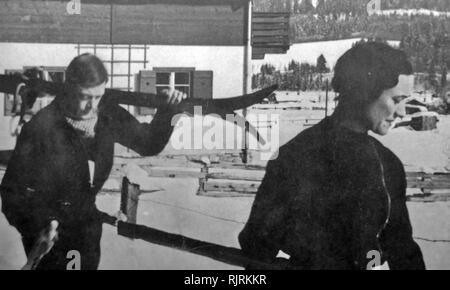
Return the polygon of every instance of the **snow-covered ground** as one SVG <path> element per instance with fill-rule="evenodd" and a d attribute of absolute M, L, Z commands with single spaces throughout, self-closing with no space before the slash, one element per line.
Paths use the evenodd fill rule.
<path fill-rule="evenodd" d="M 197 180 L 191 179 L 172 180 L 168 179 L 150 179 L 155 183 L 155 187 L 163 186 L 164 190 L 157 192 L 145 194 L 140 198 L 138 214 L 138 223 L 164 231 L 218 244 L 233 247 L 238 247 L 237 236 L 242 229 L 248 217 L 253 198 L 212 198 L 196 196 L 196 190 L 198 185 Z M 103 226 L 101 269 L 137 269 L 232 270 L 241 268 L 225 264 L 211 259 L 138 240 L 132 240 L 117 235 L 116 229 L 108 225 Z M 434 242 L 422 240 L 450 240 L 450 202 L 440 203 L 407 203 L 415 235 L 424 255 L 428 269 L 450 269 L 450 244 L 442 242 Z M 25 255 L 21 246 L 20 238 L 16 230 L 8 225 L 4 217 L 0 214 L 0 269 L 19 269 L 25 262 Z M 119 208 L 120 194 L 100 194 L 97 199 L 97 205 L 102 210 L 113 213 Z"/>
<path fill-rule="evenodd" d="M 385 15 L 405 15 L 409 16 L 418 15 L 424 15 L 438 17 L 443 16 L 450 17 L 450 12 L 443 11 L 439 11 L 420 8 L 422 9 L 391 9 L 376 11 L 374 11 L 374 14 Z"/>

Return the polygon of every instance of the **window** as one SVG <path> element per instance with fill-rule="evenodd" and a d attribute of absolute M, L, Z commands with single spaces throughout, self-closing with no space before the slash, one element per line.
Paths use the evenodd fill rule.
<path fill-rule="evenodd" d="M 212 99 L 213 71 L 198 71 L 193 68 L 162 68 L 158 67 L 151 71 L 141 71 L 139 77 L 139 83 L 138 87 L 140 92 L 155 93 L 159 94 L 166 89 L 175 89 L 183 92 L 187 94 L 188 98 Z M 138 111 L 141 115 L 154 114 L 155 110 L 146 108 L 142 108 Z"/>
<path fill-rule="evenodd" d="M 181 91 L 187 94 L 188 98 L 191 96 L 191 72 L 156 72 L 156 90 L 159 95 L 163 90 L 168 89 L 173 89 Z"/>
<path fill-rule="evenodd" d="M 91 53 L 99 57 L 104 63 L 108 70 L 109 81 L 107 85 L 109 88 L 126 91 L 135 91 L 135 76 L 138 72 L 147 68 L 148 58 L 148 45 L 117 45 L 79 44 L 77 46 L 78 55 L 85 53 Z"/>

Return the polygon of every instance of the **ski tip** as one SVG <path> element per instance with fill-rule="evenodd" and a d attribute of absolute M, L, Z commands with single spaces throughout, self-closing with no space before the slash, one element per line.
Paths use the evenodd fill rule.
<path fill-rule="evenodd" d="M 268 87 L 274 91 L 278 89 L 279 87 L 279 85 L 277 84 L 275 84 L 270 87 Z"/>
<path fill-rule="evenodd" d="M 274 85 L 273 85 L 262 90 L 262 92 L 268 96 L 274 93 L 279 87 L 279 86 L 280 85 L 276 84 Z"/>

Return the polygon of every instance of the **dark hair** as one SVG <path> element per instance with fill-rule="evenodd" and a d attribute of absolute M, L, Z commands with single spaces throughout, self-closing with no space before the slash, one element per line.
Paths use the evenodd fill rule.
<path fill-rule="evenodd" d="M 98 57 L 94 55 L 89 53 L 85 53 L 74 58 L 69 65 L 66 71 L 66 82 L 72 85 L 75 85 L 79 87 L 86 88 L 94 87 L 104 83 L 108 82 L 108 74 L 106 69 L 102 61 Z"/>
<path fill-rule="evenodd" d="M 334 77 L 332 81 L 332 86 L 335 92 L 339 94 L 338 98 L 340 108 L 344 106 L 351 110 L 358 109 L 381 96 L 383 91 L 394 87 L 398 84 L 400 74 L 409 75 L 413 74 L 412 66 L 405 53 L 386 44 L 378 42 L 366 42 L 356 45 L 339 58 L 334 70 Z"/>

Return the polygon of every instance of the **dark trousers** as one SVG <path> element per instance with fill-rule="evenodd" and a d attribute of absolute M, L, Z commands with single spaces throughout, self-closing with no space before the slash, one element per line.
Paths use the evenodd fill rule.
<path fill-rule="evenodd" d="M 100 260 L 101 251 L 100 246 L 102 231 L 102 220 L 92 219 L 90 220 L 84 221 L 71 225 L 61 225 L 58 229 L 58 233 L 59 237 L 55 244 L 49 253 L 43 257 L 36 269 L 39 270 L 68 270 L 68 264 L 73 260 L 73 256 L 67 255 L 71 251 L 78 251 L 80 255 L 80 270 L 97 270 Z M 28 237 L 26 235 L 22 235 L 22 239 L 25 251 L 28 256 L 37 238 L 36 236 Z"/>

